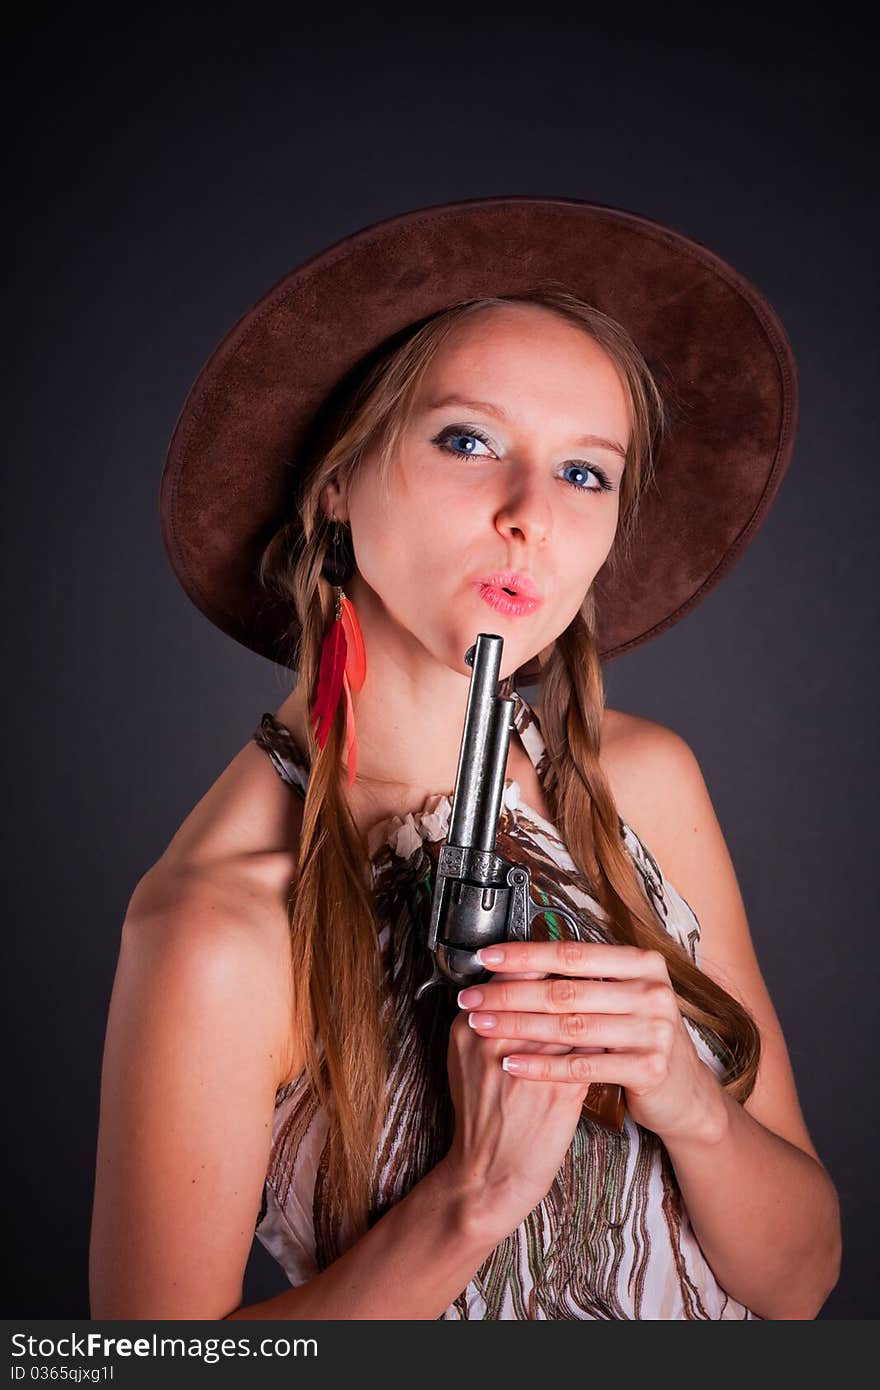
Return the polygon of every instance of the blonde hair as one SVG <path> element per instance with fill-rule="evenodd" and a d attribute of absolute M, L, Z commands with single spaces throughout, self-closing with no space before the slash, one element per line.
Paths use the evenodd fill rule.
<path fill-rule="evenodd" d="M 345 721 L 343 700 L 323 751 L 309 730 L 310 775 L 305 798 L 297 872 L 289 898 L 294 1040 L 310 1083 L 329 1115 L 328 1200 L 337 1212 L 347 1211 L 358 1237 L 369 1226 L 371 1165 L 385 1119 L 390 1056 L 381 1021 L 382 980 L 369 856 L 346 800 L 342 762 Z M 537 305 L 563 316 L 604 349 L 617 368 L 630 407 L 631 433 L 621 487 L 618 529 L 604 571 L 610 575 L 630 551 L 639 501 L 654 478 L 654 459 L 670 420 L 664 399 L 640 351 L 621 324 L 551 281 L 526 294 L 465 300 L 431 317 L 372 361 L 334 421 L 335 439 L 316 450 L 302 477 L 296 511 L 266 545 L 258 572 L 266 593 L 281 597 L 296 615 L 299 634 L 281 645 L 279 660 L 296 669 L 309 692 L 315 687 L 322 640 L 334 610 L 334 592 L 320 573 L 330 524 L 319 499 L 330 479 L 345 487 L 373 443 L 380 441 L 380 486 L 387 491 L 390 462 L 408 425 L 421 380 L 454 329 L 470 315 L 510 304 Z M 541 721 L 549 762 L 544 788 L 553 819 L 572 858 L 608 915 L 614 940 L 662 953 L 683 1015 L 721 1042 L 726 1059 L 725 1088 L 741 1103 L 753 1090 L 760 1057 L 760 1032 L 746 1009 L 695 965 L 683 947 L 667 933 L 647 901 L 620 833 L 618 813 L 599 759 L 604 687 L 596 639 L 596 604 L 592 587 L 574 618 L 554 642 L 540 653 Z"/>

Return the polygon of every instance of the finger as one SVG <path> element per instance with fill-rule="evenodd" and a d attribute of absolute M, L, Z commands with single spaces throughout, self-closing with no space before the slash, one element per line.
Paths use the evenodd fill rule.
<path fill-rule="evenodd" d="M 527 1053 L 510 1053 L 501 1058 L 501 1066 L 517 1080 L 564 1082 L 580 1085 L 600 1083 L 611 1083 L 629 1087 L 634 1090 L 657 1084 L 657 1077 L 650 1075 L 651 1062 L 646 1062 L 646 1054 L 621 1052 L 594 1053 L 572 1052 L 562 1055 Z"/>
<path fill-rule="evenodd" d="M 478 1009 L 468 1012 L 468 1024 L 482 1036 L 566 1044 L 572 1048 L 591 1047 L 601 1050 L 607 1047 L 636 1050 L 658 1046 L 655 1021 L 643 1015 L 621 1014 L 554 1014 L 519 1012 L 495 1012 Z"/>
<path fill-rule="evenodd" d="M 524 972 L 520 974 L 516 973 L 493 975 L 493 980 L 530 980 L 547 978 L 544 972 Z M 554 1053 L 560 1053 L 568 1050 L 568 1046 L 564 1044 L 543 1043 L 545 1044 L 535 1043 L 535 1047 L 546 1047 Z M 492 1030 L 480 1029 L 474 1031 L 480 1036 L 488 1038 L 492 1036 Z M 462 1010 L 469 1023 L 471 1015 Z M 520 1040 L 525 1044 L 525 1038 Z"/>
<path fill-rule="evenodd" d="M 652 997 L 663 988 L 658 982 L 646 983 L 643 979 L 604 981 L 557 976 L 538 979 L 489 981 L 460 990 L 457 997 L 460 1008 L 499 1012 L 632 1014 L 649 1012 L 657 1016 L 673 1007 L 666 999 L 667 988 L 662 999 Z"/>
<path fill-rule="evenodd" d="M 476 958 L 481 964 L 494 971 L 503 966 L 508 971 L 540 971 L 547 974 L 568 975 L 605 979 L 668 978 L 666 962 L 661 952 L 628 945 L 569 940 L 559 941 L 510 941 L 482 948 L 476 952 Z"/>

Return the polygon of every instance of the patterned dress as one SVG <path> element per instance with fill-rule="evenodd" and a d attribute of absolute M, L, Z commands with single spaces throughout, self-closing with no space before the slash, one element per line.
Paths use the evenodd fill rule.
<path fill-rule="evenodd" d="M 441 1319 L 657 1319 L 758 1319 L 758 1315 L 730 1297 L 717 1282 L 694 1235 L 667 1151 L 656 1134 L 634 1123 L 627 1113 L 619 1135 L 583 1116 L 550 1191 L 519 1226 L 498 1244 Z M 384 974 L 386 1018 L 398 1041 L 389 1082 L 389 1108 L 373 1167 L 372 1225 L 448 1152 L 455 1128 L 446 1070 L 448 1030 L 458 1011 L 454 988 L 434 987 L 414 1003 L 415 988 L 430 975 L 431 958 L 426 946 L 432 886 L 451 811 L 450 795 L 431 795 L 418 812 L 387 819 L 373 828 L 368 840 Z M 325 1142 L 329 1123 L 302 1074 L 276 1092 L 272 1145 L 256 1235 L 296 1286 L 313 1278 L 342 1254 L 355 1238 L 327 1199 Z M 519 783 L 506 782 L 497 837 L 498 853 L 530 867 L 534 900 L 569 908 L 583 925 L 581 939 L 613 942 L 606 916 L 552 825 L 520 799 Z M 648 900 L 666 930 L 699 965 L 700 923 L 636 834 L 620 819 L 620 831 Z M 287 728 L 266 712 L 253 736 L 285 782 L 303 796 L 310 771 Z M 547 756 L 536 711 L 510 687 L 519 736 L 544 786 Z M 721 1039 L 684 1019 L 700 1058 L 721 1078 L 727 1057 Z"/>

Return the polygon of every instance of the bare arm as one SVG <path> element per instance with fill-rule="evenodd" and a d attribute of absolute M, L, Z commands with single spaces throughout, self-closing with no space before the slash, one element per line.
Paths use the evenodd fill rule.
<path fill-rule="evenodd" d="M 707 1089 L 711 1095 L 705 1136 L 697 1134 L 665 1141 L 695 1235 L 722 1288 L 762 1317 L 775 1320 L 814 1319 L 839 1278 L 841 1251 L 839 1202 L 834 1184 L 819 1160 L 763 1126 L 722 1089 L 706 1069 Z"/>
<path fill-rule="evenodd" d="M 251 1247 L 269 1159 L 276 1086 L 285 1072 L 281 1022 L 286 1001 L 278 981 L 285 978 L 243 903 L 202 888 L 159 910 L 130 912 L 124 926 L 106 1033 L 90 1258 L 91 1317 L 96 1318 L 208 1318 L 427 1319 L 440 1317 L 506 1232 L 485 1220 L 442 1162 L 356 1244 L 317 1278 L 264 1302 L 241 1308 L 242 1280 Z"/>
<path fill-rule="evenodd" d="M 705 1123 L 698 1133 L 664 1139 L 697 1238 L 719 1282 L 730 1294 L 763 1317 L 773 1319 L 813 1319 L 839 1279 L 842 1243 L 839 1203 L 836 1189 L 813 1144 L 802 1113 L 783 1030 L 758 963 L 735 870 L 698 761 L 687 743 L 671 730 L 639 720 L 636 733 L 615 763 L 615 791 L 626 804 L 628 821 L 654 850 L 665 875 L 692 907 L 701 925 L 701 968 L 748 1008 L 761 1032 L 762 1056 L 754 1090 L 742 1107 L 724 1092 L 709 1069 L 705 1069 Z"/>
<path fill-rule="evenodd" d="M 392 1207 L 362 1238 L 316 1278 L 262 1302 L 239 1308 L 226 1316 L 230 1319 L 411 1320 L 436 1319 L 454 1301 L 506 1232 L 489 1235 L 474 1210 L 468 1193 L 456 1188 L 443 1160 Z"/>

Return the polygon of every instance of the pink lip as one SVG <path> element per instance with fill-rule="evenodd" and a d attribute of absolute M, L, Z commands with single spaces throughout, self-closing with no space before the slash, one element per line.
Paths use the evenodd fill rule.
<path fill-rule="evenodd" d="M 478 577 L 476 582 L 489 585 L 494 588 L 500 589 L 507 588 L 512 589 L 517 598 L 526 598 L 540 601 L 542 597 L 541 592 L 528 574 L 510 571 L 501 571 Z"/>
<path fill-rule="evenodd" d="M 542 600 L 518 596 L 513 596 L 494 586 L 486 583 L 477 583 L 476 587 L 484 601 L 500 613 L 513 617 L 526 616 L 536 611 Z"/>

